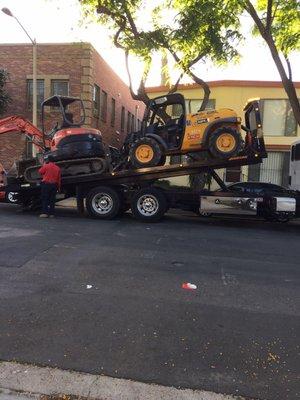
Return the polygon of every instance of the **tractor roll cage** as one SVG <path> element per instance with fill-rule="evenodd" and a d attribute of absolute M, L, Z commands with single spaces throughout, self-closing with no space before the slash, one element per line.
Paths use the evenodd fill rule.
<path fill-rule="evenodd" d="M 147 123 L 149 119 L 151 111 L 152 111 L 156 114 L 159 109 L 163 106 L 166 106 L 178 104 L 182 105 L 184 116 L 186 116 L 186 113 L 185 100 L 183 95 L 179 93 L 172 93 L 174 94 L 169 94 L 162 96 L 157 97 L 150 100 L 149 101 L 145 110 L 142 122 L 142 134 L 145 134 L 147 126 Z"/>

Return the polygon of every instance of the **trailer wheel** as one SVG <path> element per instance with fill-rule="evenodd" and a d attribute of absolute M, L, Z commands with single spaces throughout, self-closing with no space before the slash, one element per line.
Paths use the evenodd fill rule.
<path fill-rule="evenodd" d="M 167 210 L 168 206 L 166 197 L 162 191 L 156 188 L 148 187 L 140 190 L 134 195 L 131 201 L 131 209 L 134 216 L 138 219 L 145 222 L 155 222 L 160 220 L 163 216 Z"/>
<path fill-rule="evenodd" d="M 234 156 L 238 154 L 241 149 L 242 145 L 242 139 L 240 133 L 234 129 L 229 127 L 221 127 L 214 132 L 210 134 L 208 142 L 208 147 L 210 152 L 214 157 L 219 158 L 229 158 Z"/>
<path fill-rule="evenodd" d="M 5 195 L 5 201 L 8 203 L 14 204 L 18 204 L 19 200 L 18 199 L 18 193 L 16 192 L 7 192 Z"/>
<path fill-rule="evenodd" d="M 94 218 L 103 219 L 112 219 L 117 216 L 120 210 L 121 206 L 121 199 L 120 195 L 117 190 L 107 187 L 103 186 L 99 186 L 91 190 L 88 194 L 86 198 L 86 208 L 89 215 Z"/>

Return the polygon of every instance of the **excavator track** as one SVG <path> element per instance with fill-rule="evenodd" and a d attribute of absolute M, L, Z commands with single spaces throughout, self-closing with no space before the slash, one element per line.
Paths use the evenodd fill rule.
<path fill-rule="evenodd" d="M 108 166 L 107 161 L 103 158 L 88 158 L 84 159 L 75 159 L 60 161 L 56 161 L 55 164 L 61 168 L 61 174 L 62 178 L 69 177 L 79 177 L 91 175 L 104 173 L 108 170 Z M 41 176 L 38 171 L 41 165 L 38 165 L 29 167 L 25 170 L 24 175 L 25 180 L 29 183 L 37 183 L 41 181 Z"/>

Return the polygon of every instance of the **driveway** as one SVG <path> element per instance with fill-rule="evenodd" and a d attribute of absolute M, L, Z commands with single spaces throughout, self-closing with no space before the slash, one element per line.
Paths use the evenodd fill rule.
<path fill-rule="evenodd" d="M 55 220 L 39 220 L 35 214 L 17 214 L 15 206 L 1 204 L 0 209 L 0 359 L 62 368 L 178 387 L 193 388 L 270 400 L 296 399 L 299 374 L 297 355 L 299 351 L 299 262 L 300 256 L 299 223 L 284 225 L 251 220 L 205 219 L 182 213 L 170 214 L 159 224 L 140 224 L 129 215 L 114 221 L 99 221 L 79 217 L 72 209 L 60 209 Z M 197 285 L 197 290 L 185 290 L 180 287 L 185 281 Z"/>

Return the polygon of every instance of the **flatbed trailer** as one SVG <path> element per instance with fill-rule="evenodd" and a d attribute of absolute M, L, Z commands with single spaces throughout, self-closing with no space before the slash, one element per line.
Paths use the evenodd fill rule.
<path fill-rule="evenodd" d="M 226 160 L 205 160 L 181 163 L 148 168 L 110 172 L 102 174 L 98 173 L 80 176 L 65 176 L 62 181 L 62 190 L 65 199 L 72 197 L 76 197 L 78 211 L 83 215 L 86 210 L 90 217 L 101 219 L 111 219 L 121 214 L 131 208 L 133 215 L 138 219 L 144 221 L 159 221 L 169 208 L 178 208 L 193 211 L 199 214 L 207 211 L 207 205 L 215 202 L 213 213 L 219 213 L 219 209 L 236 209 L 238 213 L 255 214 L 266 217 L 268 219 L 286 220 L 296 215 L 296 200 L 292 198 L 258 198 L 230 193 L 222 180 L 214 170 L 261 163 L 266 154 L 263 146 L 260 151 L 251 155 L 243 155 Z M 221 192 L 197 191 L 186 188 L 164 188 L 159 186 L 158 182 L 162 179 L 196 174 L 209 173 L 221 188 Z M 4 188 L 7 198 L 14 199 L 25 208 L 34 209 L 40 205 L 40 184 L 14 181 Z"/>

